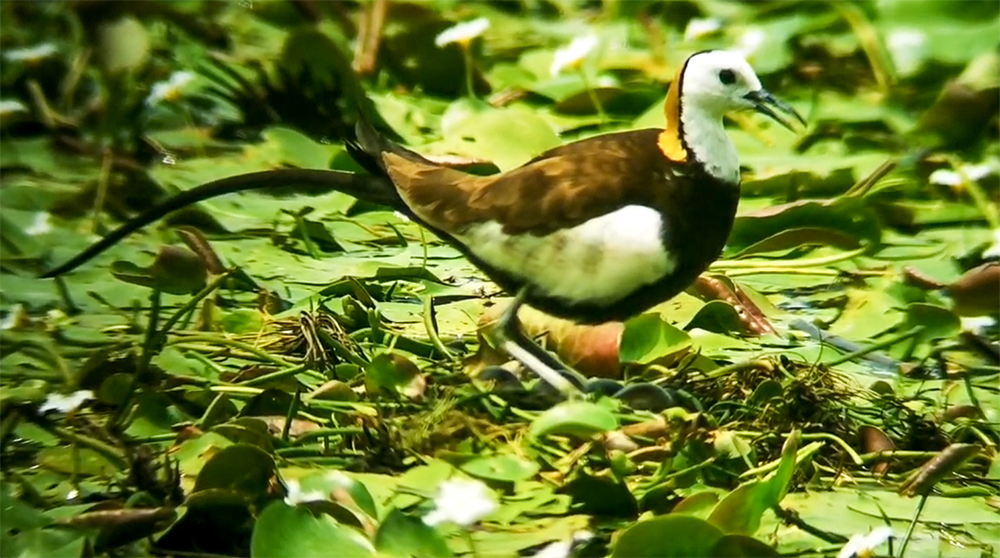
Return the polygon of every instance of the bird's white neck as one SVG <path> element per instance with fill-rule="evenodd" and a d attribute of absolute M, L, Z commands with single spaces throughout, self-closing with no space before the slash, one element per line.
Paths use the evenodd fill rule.
<path fill-rule="evenodd" d="M 740 180 L 739 164 L 736 150 L 726 132 L 719 112 L 696 103 L 687 102 L 681 107 L 682 132 L 686 145 L 693 153 L 696 160 L 700 162 L 711 176 L 730 183 L 738 184 Z"/>

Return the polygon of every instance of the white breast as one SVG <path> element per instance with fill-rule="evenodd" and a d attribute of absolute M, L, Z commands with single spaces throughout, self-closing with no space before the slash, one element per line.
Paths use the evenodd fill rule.
<path fill-rule="evenodd" d="M 575 301 L 588 301 L 596 303 L 613 303 L 640 287 L 655 282 L 673 270 L 676 264 L 667 253 L 663 244 L 661 215 L 649 207 L 630 205 L 572 228 L 541 236 L 526 234 L 511 235 L 503 233 L 501 224 L 492 221 L 471 226 L 456 237 L 478 257 L 488 264 L 528 281 L 549 296 Z"/>

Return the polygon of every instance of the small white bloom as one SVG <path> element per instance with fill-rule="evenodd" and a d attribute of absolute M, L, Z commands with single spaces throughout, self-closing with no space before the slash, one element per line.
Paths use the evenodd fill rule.
<path fill-rule="evenodd" d="M 284 482 L 287 492 L 284 502 L 290 506 L 294 506 L 298 504 L 317 501 L 323 501 L 327 499 L 326 495 L 317 490 L 309 491 L 303 491 L 301 485 L 298 480 L 291 479 Z"/>
<path fill-rule="evenodd" d="M 977 333 L 982 330 L 984 330 L 992 326 L 994 322 L 993 318 L 989 316 L 978 316 L 976 317 L 964 317 L 960 318 L 961 328 L 963 331 L 967 331 Z"/>
<path fill-rule="evenodd" d="M 887 39 L 887 48 L 899 74 L 907 76 L 912 74 L 919 70 L 925 57 L 927 40 L 925 34 L 915 29 L 896 29 L 890 33 Z"/>
<path fill-rule="evenodd" d="M 163 101 L 175 101 L 180 97 L 182 89 L 196 77 L 192 72 L 184 71 L 179 71 L 171 74 L 167 80 L 160 82 L 154 84 L 150 94 L 146 100 L 146 104 L 150 106 L 157 104 Z"/>
<path fill-rule="evenodd" d="M 1000 257 L 1000 229 L 993 229 L 993 243 L 982 253 L 982 257 L 985 259 L 997 258 Z"/>
<path fill-rule="evenodd" d="M 596 35 L 592 34 L 575 38 L 569 45 L 556 51 L 550 69 L 550 73 L 552 77 L 558 76 L 564 69 L 578 67 L 582 62 L 598 44 L 599 40 Z"/>
<path fill-rule="evenodd" d="M 937 185 L 954 187 L 962 184 L 963 180 L 960 174 L 954 171 L 946 169 L 938 169 L 931 173 L 928 179 L 930 183 Z"/>
<path fill-rule="evenodd" d="M 50 213 L 43 211 L 35 214 L 32 224 L 25 230 L 25 233 L 30 236 L 38 236 L 50 232 L 52 228 L 50 222 Z"/>
<path fill-rule="evenodd" d="M 8 330 L 13 329 L 21 323 L 27 320 L 27 315 L 23 305 L 21 304 L 15 304 L 9 311 L 0 321 L 0 330 Z"/>
<path fill-rule="evenodd" d="M 48 396 L 45 401 L 39 408 L 38 413 L 44 414 L 50 411 L 57 411 L 63 413 L 68 413 L 78 408 L 85 402 L 94 398 L 93 392 L 89 390 L 80 390 L 71 394 L 66 395 L 55 393 Z"/>
<path fill-rule="evenodd" d="M 484 16 L 467 22 L 460 23 L 446 29 L 436 36 L 435 43 L 438 47 L 443 47 L 452 43 L 458 43 L 462 45 L 468 45 L 472 40 L 481 35 L 490 27 L 490 20 Z"/>
<path fill-rule="evenodd" d="M 3 53 L 3 57 L 10 62 L 24 62 L 35 63 L 55 55 L 58 51 L 57 47 L 50 43 L 43 43 L 35 46 L 8 50 Z"/>
<path fill-rule="evenodd" d="M 722 21 L 717 18 L 692 18 L 689 22 L 685 29 L 684 36 L 684 41 L 689 41 L 705 37 L 721 30 L 722 26 Z"/>
<path fill-rule="evenodd" d="M 575 532 L 570 540 L 562 540 L 551 543 L 541 549 L 537 553 L 533 555 L 533 558 L 569 558 L 574 545 L 584 542 L 593 537 L 593 534 L 585 530 Z"/>
<path fill-rule="evenodd" d="M 403 213 L 399 211 L 394 211 L 394 215 L 401 220 L 408 222 L 412 221 L 411 220 L 408 216 Z"/>
<path fill-rule="evenodd" d="M 990 175 L 998 170 L 998 166 L 995 161 L 991 162 L 988 162 L 977 165 L 962 166 L 961 170 L 971 181 L 978 181 Z"/>
<path fill-rule="evenodd" d="M 4 99 L 0 101 L 0 116 L 7 116 L 21 112 L 27 112 L 29 108 L 20 101 L 13 99 Z"/>
<path fill-rule="evenodd" d="M 438 494 L 434 500 L 435 508 L 423 518 L 424 523 L 430 526 L 434 526 L 448 522 L 464 527 L 468 527 L 494 511 L 497 507 L 495 497 L 491 490 L 481 481 L 458 478 L 444 480 L 438 487 Z"/>
<path fill-rule="evenodd" d="M 887 542 L 893 535 L 891 528 L 882 526 L 872 530 L 870 534 L 864 535 L 860 534 L 852 536 L 838 554 L 838 558 L 870 558 L 874 553 L 875 548 Z"/>
<path fill-rule="evenodd" d="M 766 34 L 762 29 L 756 28 L 746 30 L 737 42 L 734 50 L 744 56 L 744 58 L 749 58 L 762 46 L 766 39 Z"/>

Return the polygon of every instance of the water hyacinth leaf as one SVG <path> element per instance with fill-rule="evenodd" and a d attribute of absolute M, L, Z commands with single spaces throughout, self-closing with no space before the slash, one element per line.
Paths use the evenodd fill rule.
<path fill-rule="evenodd" d="M 479 457 L 463 463 L 459 468 L 471 476 L 486 480 L 512 482 L 526 480 L 532 477 L 539 471 L 540 467 L 538 463 L 512 454 L 498 454 L 496 455 Z"/>
<path fill-rule="evenodd" d="M 184 248 L 168 245 L 160 248 L 154 261 L 150 266 L 144 268 L 127 261 L 115 261 L 111 267 L 111 274 L 122 281 L 159 290 L 168 294 L 183 295 L 194 294 L 206 286 L 207 270 L 203 261 L 193 252 Z"/>
<path fill-rule="evenodd" d="M 743 321 L 738 311 L 732 304 L 719 300 L 710 300 L 702 307 L 685 327 L 686 331 L 697 328 L 720 334 L 740 334 L 743 330 Z"/>
<path fill-rule="evenodd" d="M 611 558 L 700 558 L 713 556 L 712 551 L 723 536 L 722 532 L 710 523 L 692 516 L 671 514 L 639 522 L 621 532 L 613 544 Z"/>
<path fill-rule="evenodd" d="M 692 341 L 688 334 L 663 320 L 659 315 L 650 313 L 642 315 L 627 321 L 622 336 L 619 358 L 624 363 L 648 364 L 686 350 L 691 346 Z"/>
<path fill-rule="evenodd" d="M 268 505 L 259 516 L 254 526 L 250 544 L 250 556 L 257 558 L 325 558 L 334 554 L 346 558 L 362 558 L 376 555 L 371 544 L 359 531 L 339 523 L 326 514 L 314 515 L 308 510 L 294 506 L 289 506 L 281 501 L 275 501 Z"/>
<path fill-rule="evenodd" d="M 746 257 L 751 255 L 783 251 L 808 246 L 830 246 L 846 250 L 856 249 L 860 246 L 859 239 L 854 235 L 835 230 L 810 227 L 801 227 L 782 231 L 761 240 L 732 255 L 732 258 Z"/>
<path fill-rule="evenodd" d="M 408 386 L 419 376 L 420 372 L 416 365 L 404 356 L 394 353 L 381 353 L 365 366 L 365 385 L 369 394 L 377 394 L 385 392 L 392 393 L 402 392 L 404 388 Z"/>
<path fill-rule="evenodd" d="M 374 544 L 380 555 L 409 558 L 414 557 L 447 558 L 454 555 L 440 531 L 428 525 L 420 518 L 409 515 L 398 509 L 393 508 L 379 525 L 374 537 Z"/>
<path fill-rule="evenodd" d="M 713 510 L 707 520 L 727 534 L 753 535 L 760 526 L 761 519 L 765 511 L 779 504 L 790 488 L 792 477 L 795 471 L 800 437 L 796 430 L 785 442 L 780 462 L 777 470 L 763 480 L 755 480 L 742 485 L 725 496 Z"/>
<path fill-rule="evenodd" d="M 588 402 L 578 401 L 565 401 L 544 412 L 533 421 L 529 430 L 529 438 L 534 439 L 549 435 L 564 435 L 577 437 L 585 439 L 597 434 L 614 430 L 618 427 L 618 421 L 614 414 L 604 406 Z"/>
<path fill-rule="evenodd" d="M 301 487 L 303 491 L 315 491 L 329 495 L 331 499 L 347 506 L 356 508 L 372 519 L 378 519 L 378 511 L 374 498 L 364 483 L 340 471 L 331 471 L 326 473 L 309 475 L 299 480 Z"/>
<path fill-rule="evenodd" d="M 194 491 L 213 489 L 229 489 L 260 497 L 265 494 L 275 471 L 275 465 L 272 457 L 264 451 L 253 445 L 238 443 L 224 448 L 209 459 L 201 469 L 195 481 Z"/>
<path fill-rule="evenodd" d="M 746 215 L 738 216 L 726 248 L 726 258 L 741 252 L 782 232 L 799 229 L 831 231 L 826 239 L 838 238 L 838 243 L 844 243 L 846 238 L 853 238 L 858 243 L 877 244 L 881 237 L 881 226 L 876 213 L 864 200 L 856 198 L 838 198 L 831 200 L 804 200 L 775 206 Z"/>
<path fill-rule="evenodd" d="M 782 556 L 774 548 L 759 540 L 748 536 L 736 534 L 727 534 L 717 541 L 711 552 L 712 558 L 769 558 Z"/>

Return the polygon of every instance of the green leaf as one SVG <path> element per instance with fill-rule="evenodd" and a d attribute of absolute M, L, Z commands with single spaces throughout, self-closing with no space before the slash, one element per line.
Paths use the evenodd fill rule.
<path fill-rule="evenodd" d="M 621 362 L 628 363 L 649 364 L 659 359 L 687 350 L 691 346 L 692 341 L 688 334 L 663 320 L 658 314 L 648 313 L 626 321 L 619 352 L 619 358 Z"/>
<path fill-rule="evenodd" d="M 514 482 L 528 479 L 535 475 L 540 469 L 539 463 L 511 454 L 499 454 L 479 457 L 466 462 L 458 468 L 472 476 L 487 480 Z"/>
<path fill-rule="evenodd" d="M 578 401 L 567 401 L 559 404 L 546 411 L 533 421 L 529 430 L 529 437 L 534 440 L 547 435 L 563 435 L 588 438 L 596 434 L 613 430 L 618 427 L 618 421 L 614 414 L 604 406 L 588 402 Z"/>
<path fill-rule="evenodd" d="M 375 554 L 373 546 L 360 532 L 339 523 L 325 514 L 316 516 L 304 508 L 289 506 L 281 501 L 275 501 L 268 505 L 260 515 L 255 523 L 250 544 L 250 555 L 255 558 L 326 558 L 332 555 L 347 558 L 364 558 Z"/>
<path fill-rule="evenodd" d="M 195 482 L 194 491 L 223 488 L 263 496 L 267 491 L 271 479 L 274 474 L 274 462 L 271 456 L 256 446 L 240 443 L 226 447 L 210 458 L 198 474 Z"/>
<path fill-rule="evenodd" d="M 701 519 L 686 515 L 674 515 L 670 514 L 639 522 L 624 530 L 615 541 L 611 554 L 611 558 L 697 558 L 713 556 L 712 551 L 718 541 L 723 537 L 723 533 L 713 525 Z"/>
<path fill-rule="evenodd" d="M 375 546 L 379 553 L 394 557 L 419 558 L 425 557 L 438 558 L 448 558 L 454 555 L 444 538 L 438 530 L 425 524 L 420 518 L 408 515 L 395 507 L 387 515 L 379 526 L 374 538 Z"/>

